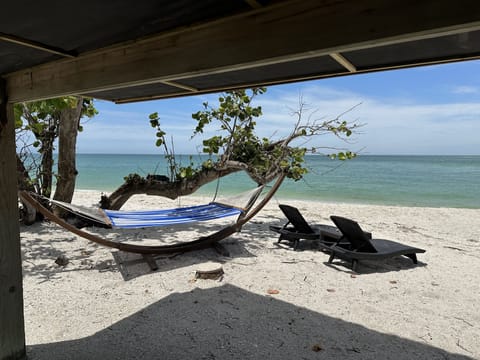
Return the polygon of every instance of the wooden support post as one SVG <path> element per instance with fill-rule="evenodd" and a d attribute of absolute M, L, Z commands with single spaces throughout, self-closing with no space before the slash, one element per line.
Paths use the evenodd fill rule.
<path fill-rule="evenodd" d="M 7 99 L 4 80 L 0 78 L 0 360 L 13 360 L 26 359 L 23 306 L 22 270 L 18 214 L 16 164 L 13 105 L 7 103 Z"/>

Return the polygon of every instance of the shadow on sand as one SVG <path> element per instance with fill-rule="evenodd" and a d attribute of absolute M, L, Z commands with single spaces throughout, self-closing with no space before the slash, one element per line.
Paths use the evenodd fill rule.
<path fill-rule="evenodd" d="M 22 227 L 22 232 L 39 235 L 48 234 L 48 242 L 35 240 L 36 236 L 31 236 L 29 240 L 24 240 L 22 250 L 24 265 L 24 275 L 34 276 L 45 281 L 56 278 L 58 274 L 68 271 L 94 270 L 103 272 L 108 271 L 119 271 L 125 281 L 151 273 L 151 269 L 140 255 L 122 252 L 111 248 L 113 258 L 92 264 L 88 263 L 89 255 L 101 246 L 90 242 L 88 250 L 80 245 L 75 251 L 66 253 L 60 249 L 63 242 L 78 242 L 77 238 L 73 233 L 65 237 L 65 232 L 59 232 L 40 224 L 36 224 L 30 227 Z M 160 271 L 166 271 L 209 261 L 224 262 L 231 258 L 246 258 L 254 256 L 250 251 L 273 244 L 281 251 L 294 251 L 288 243 L 277 244 L 277 234 L 268 230 L 270 225 L 279 225 L 283 219 L 279 217 L 272 217 L 267 221 L 252 220 L 243 227 L 241 239 L 235 234 L 219 242 L 231 256 L 223 257 L 213 250 L 204 250 L 166 255 L 155 256 L 156 263 Z M 98 229 L 103 233 L 99 234 L 103 236 L 109 233 L 119 241 L 128 240 L 142 244 L 146 236 L 155 239 L 157 244 L 179 238 L 185 241 L 178 233 L 178 227 L 170 228 L 149 229 L 146 233 L 144 229 L 126 230 Z M 408 259 L 401 257 L 397 257 L 376 262 L 362 261 L 359 265 L 359 272 L 363 274 L 398 271 L 418 266 L 426 266 L 420 261 L 416 266 Z M 184 231 L 200 234 L 208 234 L 219 229 L 219 227 L 202 223 L 194 226 L 183 226 Z M 327 260 L 328 256 L 319 249 L 318 242 L 309 240 L 301 240 L 297 251 L 310 251 L 317 252 Z M 86 266 L 78 266 L 71 268 L 52 267 L 54 260 L 60 255 L 66 255 L 70 261 L 78 263 L 85 262 Z M 332 267 L 339 271 L 351 273 L 350 263 L 337 259 L 333 264 L 328 264 L 325 260 L 325 265 Z M 34 264 L 33 260 L 38 258 L 51 259 L 50 263 Z"/>
<path fill-rule="evenodd" d="M 97 359 L 261 359 L 415 359 L 442 359 L 465 360 L 469 357 L 444 351 L 424 343 L 405 339 L 391 334 L 382 333 L 351 323 L 295 306 L 270 296 L 261 296 L 231 285 L 227 284 L 214 288 L 193 290 L 185 293 L 175 293 L 88 337 L 75 340 L 47 344 L 29 345 L 27 349 L 30 360 Z"/>

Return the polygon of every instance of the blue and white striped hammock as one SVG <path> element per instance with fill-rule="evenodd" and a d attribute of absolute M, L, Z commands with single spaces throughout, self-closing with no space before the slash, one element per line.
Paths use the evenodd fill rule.
<path fill-rule="evenodd" d="M 102 210 L 108 218 L 112 226 L 118 228 L 131 228 L 152 227 L 165 226 L 212 220 L 232 216 L 239 215 L 243 213 L 241 209 L 217 203 L 209 203 L 209 204 L 161 210 L 139 211 L 126 211 Z"/>
<path fill-rule="evenodd" d="M 49 199 L 49 201 L 81 217 L 116 228 L 133 228 L 156 227 L 183 224 L 202 221 L 206 221 L 239 215 L 248 212 L 255 202 L 264 188 L 261 186 L 237 196 L 217 202 L 212 202 L 208 204 L 168 209 L 131 211 L 123 211 L 100 209 L 94 211 L 85 207 L 59 201 Z M 248 200 L 244 207 L 240 207 L 228 205 L 233 203 L 237 204 L 245 200 L 246 197 Z"/>

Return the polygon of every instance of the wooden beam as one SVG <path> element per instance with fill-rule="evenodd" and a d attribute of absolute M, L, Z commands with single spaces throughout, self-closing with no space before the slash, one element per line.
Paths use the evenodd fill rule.
<path fill-rule="evenodd" d="M 190 92 L 198 92 L 198 89 L 193 87 L 182 84 L 172 81 L 162 81 L 163 84 L 167 85 L 181 89 L 186 90 Z"/>
<path fill-rule="evenodd" d="M 340 1 L 336 0 L 291 0 L 213 22 L 193 26 L 140 41 L 83 54 L 77 58 L 57 61 L 14 73 L 6 76 L 10 101 L 19 102 L 72 94 L 82 94 L 165 81 L 177 81 L 194 76 L 201 76 L 314 57 L 336 53 L 460 33 L 469 30 L 480 30 L 480 2 L 476 0 L 460 0 L 456 7 L 448 0 L 406 1 L 402 0 L 383 1 L 375 0 Z"/>
<path fill-rule="evenodd" d="M 331 53 L 330 56 L 331 57 L 341 65 L 346 68 L 349 72 L 353 73 L 357 71 L 356 67 L 342 55 L 339 53 Z"/>
<path fill-rule="evenodd" d="M 42 51 L 58 55 L 69 58 L 74 58 L 76 55 L 70 52 L 65 51 L 65 50 L 53 47 L 34 41 L 11 35 L 3 33 L 0 33 L 0 40 L 9 42 L 28 47 L 36 49 Z"/>
<path fill-rule="evenodd" d="M 0 164 L 0 360 L 18 360 L 26 358 L 23 310 L 23 298 L 22 275 L 18 212 L 16 165 L 13 105 L 7 105 L 4 80 L 0 79 L 0 154 L 2 154 Z"/>

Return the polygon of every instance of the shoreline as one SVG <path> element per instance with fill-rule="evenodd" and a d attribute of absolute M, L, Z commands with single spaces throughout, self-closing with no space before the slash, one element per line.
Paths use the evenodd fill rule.
<path fill-rule="evenodd" d="M 400 204 L 389 204 L 361 202 L 352 202 L 328 200 L 304 199 L 298 199 L 286 197 L 278 197 L 276 196 L 270 201 L 275 202 L 277 198 L 279 203 L 300 202 L 315 203 L 319 203 L 331 205 L 335 205 L 336 204 L 348 206 L 348 205 L 357 206 L 377 206 L 394 207 L 415 208 L 438 209 L 449 209 L 472 210 L 480 210 L 480 205 L 477 207 L 463 207 L 441 206 L 408 205 Z M 76 189 L 75 192 L 87 194 L 98 194 L 98 200 L 100 198 L 101 193 L 110 194 L 114 191 L 97 190 L 93 189 Z M 201 194 L 190 194 L 192 195 L 183 196 L 179 197 L 184 199 L 193 198 L 201 199 L 201 201 L 210 201 L 211 197 Z"/>
<path fill-rule="evenodd" d="M 284 201 L 298 208 L 309 223 L 330 223 L 329 215 L 341 215 L 354 219 L 376 238 L 385 238 L 426 249 L 426 253 L 419 255 L 416 267 L 408 258 L 395 258 L 380 262 L 361 262 L 357 274 L 352 273 L 347 263 L 337 260 L 327 266 L 328 256 L 316 248 L 314 243 L 302 242 L 299 252 L 278 244 L 276 234 L 268 230 L 268 225 L 283 225 L 286 220 L 274 199 L 239 232 L 221 242 L 230 253 L 230 257 L 223 256 L 210 249 L 157 258 L 158 271 L 152 272 L 141 257 L 99 246 L 76 236 L 53 224 L 43 223 L 21 228 L 21 236 L 24 271 L 25 324 L 28 356 L 30 360 L 63 359 L 186 359 L 312 359 L 325 358 L 339 360 L 355 355 L 363 359 L 480 359 L 480 317 L 476 308 L 480 292 L 477 276 L 480 272 L 480 209 L 426 208 L 322 203 L 315 201 Z M 192 239 L 212 229 L 210 223 L 177 230 L 139 229 L 128 232 L 133 240 L 160 239 L 167 232 L 169 238 Z M 126 210 L 176 205 L 175 201 L 158 201 L 158 197 L 134 196 L 126 205 Z M 194 279 L 195 270 L 209 261 L 221 264 L 225 273 L 220 280 Z M 74 203 L 90 206 L 101 192 L 82 191 L 75 192 Z M 114 239 L 123 238 L 125 232 L 97 229 L 100 234 Z M 186 204 L 200 203 L 204 198 L 192 196 L 181 200 Z M 64 268 L 54 263 L 61 254 L 70 260 Z"/>

